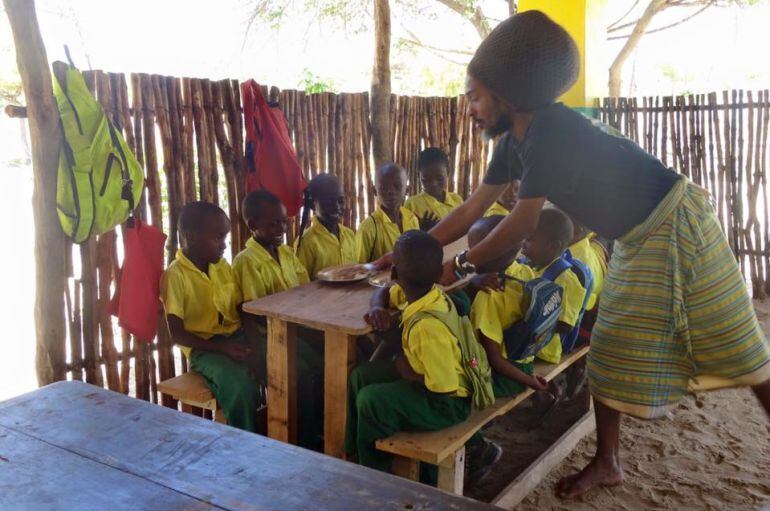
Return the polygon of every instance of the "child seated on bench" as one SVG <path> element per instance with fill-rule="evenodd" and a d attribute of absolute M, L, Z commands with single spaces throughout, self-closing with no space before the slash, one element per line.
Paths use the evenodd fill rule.
<path fill-rule="evenodd" d="M 487 211 L 484 216 L 486 217 L 490 216 L 499 215 L 506 216 L 512 211 L 518 201 L 518 194 L 520 186 L 520 180 L 517 179 L 512 181 L 498 199 Z"/>
<path fill-rule="evenodd" d="M 241 213 L 252 235 L 247 241 L 244 249 L 234 257 L 233 269 L 244 302 L 254 300 L 304 284 L 309 281 L 306 269 L 295 255 L 293 249 L 283 243 L 287 225 L 286 210 L 278 197 L 264 190 L 249 193 L 242 202 Z M 297 370 L 300 400 L 298 404 L 299 442 L 303 447 L 319 449 L 322 430 L 322 410 L 320 389 L 323 383 L 321 354 L 305 341 L 297 339 Z M 266 344 L 265 319 L 244 312 L 243 325 L 248 337 L 258 344 L 259 374 L 266 374 Z M 303 330 L 303 337 L 307 337 L 307 332 Z"/>
<path fill-rule="evenodd" d="M 391 471 L 392 455 L 375 449 L 375 442 L 399 431 L 427 431 L 443 429 L 466 420 L 470 414 L 472 386 L 464 371 L 458 340 L 448 326 L 432 315 L 410 322 L 427 310 L 456 314 L 450 299 L 435 285 L 442 273 L 442 248 L 434 238 L 422 231 L 409 231 L 399 238 L 393 252 L 393 272 L 396 285 L 376 291 L 365 319 L 377 330 L 386 330 L 391 324 L 391 308 L 402 309 L 401 321 L 405 326 L 402 336 L 403 353 L 392 359 L 366 363 L 354 369 L 349 381 L 345 450 L 349 456 L 357 457 L 359 463 L 384 471 Z"/>
<path fill-rule="evenodd" d="M 606 256 L 602 246 L 597 242 L 591 243 L 592 234 L 581 224 L 572 219 L 574 234 L 572 241 L 568 249 L 574 259 L 581 261 L 590 269 L 593 277 L 593 285 L 580 326 L 581 330 L 580 337 L 582 344 L 587 344 L 590 338 L 590 334 L 598 313 L 599 297 L 603 288 L 607 267 Z"/>
<path fill-rule="evenodd" d="M 545 276 L 552 265 L 561 264 L 566 251 L 573 237 L 572 223 L 566 213 L 554 208 L 546 208 L 541 211 L 536 231 L 523 242 L 522 253 L 533 268 L 536 277 Z M 566 269 L 558 274 L 553 281 L 563 289 L 562 308 L 555 334 L 549 343 L 536 356 L 547 362 L 555 364 L 560 362 L 562 353 L 562 337 L 571 336 L 579 324 L 584 310 L 587 292 L 574 270 Z"/>
<path fill-rule="evenodd" d="M 367 218 L 362 222 L 356 234 L 356 242 L 358 262 L 365 263 L 375 261 L 385 254 L 391 252 L 396 241 L 401 234 L 409 230 L 420 228 L 418 218 L 410 211 L 403 207 L 407 186 L 407 173 L 403 168 L 394 163 L 386 163 L 377 169 L 375 176 L 375 192 L 378 204 L 378 208 Z"/>
<path fill-rule="evenodd" d="M 338 178 L 332 174 L 321 173 L 311 179 L 306 190 L 306 195 L 299 237 L 295 243 L 296 254 L 307 270 L 311 280 L 315 280 L 318 272 L 326 268 L 349 264 L 358 263 L 354 231 L 341 223 L 345 210 L 345 196 Z M 314 213 L 310 227 L 306 229 L 308 217 L 311 209 Z"/>
<path fill-rule="evenodd" d="M 404 206 L 418 216 L 421 230 L 428 231 L 452 210 L 462 204 L 463 200 L 458 194 L 447 191 L 449 164 L 449 158 L 440 148 L 432 147 L 424 150 L 418 155 L 418 167 L 422 192 L 407 199 Z"/>
<path fill-rule="evenodd" d="M 180 346 L 189 363 L 190 369 L 202 374 L 222 409 L 229 425 L 252 432 L 258 431 L 256 413 L 259 402 L 258 381 L 264 379 L 264 372 L 260 374 L 254 359 L 255 347 L 244 337 L 237 306 L 243 301 L 232 268 L 222 256 L 226 248 L 225 240 L 230 232 L 230 222 L 224 211 L 214 204 L 203 202 L 190 202 L 183 207 L 178 222 L 178 230 L 182 247 L 163 275 L 160 290 L 167 321 L 172 340 Z"/>

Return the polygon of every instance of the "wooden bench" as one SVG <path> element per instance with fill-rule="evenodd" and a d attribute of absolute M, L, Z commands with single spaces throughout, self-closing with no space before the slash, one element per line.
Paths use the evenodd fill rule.
<path fill-rule="evenodd" d="M 174 399 L 182 402 L 182 411 L 188 413 L 193 413 L 193 407 L 211 411 L 215 421 L 225 424 L 227 423 L 221 408 L 219 407 L 215 397 L 207 385 L 203 376 L 195 372 L 188 372 L 164 381 L 158 384 L 158 390 L 163 394 L 169 395 Z"/>
<path fill-rule="evenodd" d="M 443 430 L 426 432 L 400 432 L 388 438 L 376 441 L 377 449 L 394 455 L 393 470 L 397 475 L 415 480 L 419 480 L 419 462 L 425 462 L 438 466 L 438 487 L 442 489 L 462 495 L 463 491 L 465 452 L 465 443 L 485 425 L 494 419 L 505 414 L 524 401 L 534 393 L 533 389 L 528 389 L 514 397 L 497 399 L 495 404 L 483 410 L 474 410 L 469 418 L 464 422 Z M 549 364 L 535 361 L 535 374 L 543 376 L 550 381 L 589 352 L 587 346 L 563 357 L 559 364 Z M 583 436 L 591 431 L 585 426 L 579 429 Z M 573 432 L 571 438 L 577 436 L 578 432 Z M 509 487 L 508 492 L 514 491 Z"/>

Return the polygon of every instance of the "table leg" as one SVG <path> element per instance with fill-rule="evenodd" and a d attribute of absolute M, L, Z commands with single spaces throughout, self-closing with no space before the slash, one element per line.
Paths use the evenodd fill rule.
<path fill-rule="evenodd" d="M 340 458 L 344 457 L 344 440 L 347 409 L 347 387 L 349 374 L 355 362 L 355 347 L 356 337 L 339 331 L 325 331 L 324 354 L 324 451 L 328 455 Z"/>
<path fill-rule="evenodd" d="M 296 326 L 276 318 L 267 318 L 267 365 L 268 437 L 285 442 L 296 443 L 297 427 Z"/>

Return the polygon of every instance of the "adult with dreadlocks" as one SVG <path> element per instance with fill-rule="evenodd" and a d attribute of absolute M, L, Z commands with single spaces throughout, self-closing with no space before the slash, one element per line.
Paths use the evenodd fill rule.
<path fill-rule="evenodd" d="M 466 202 L 451 212 L 429 232 L 444 246 L 459 238 L 494 202 L 512 180 L 521 179 L 518 201 L 513 210 L 484 240 L 445 265 L 442 283 L 446 284 L 507 252 L 534 232 L 546 199 L 599 235 L 616 241 L 600 302 L 599 316 L 593 331 L 588 362 L 588 380 L 594 400 L 597 429 L 597 449 L 593 460 L 580 472 L 561 480 L 556 488 L 561 497 L 575 497 L 595 487 L 622 484 L 623 476 L 619 455 L 620 421 L 623 413 L 647 420 L 664 416 L 692 389 L 713 389 L 734 386 L 750 386 L 770 416 L 770 347 L 761 331 L 737 263 L 718 222 L 707 192 L 673 171 L 616 132 L 555 101 L 576 81 L 579 71 L 578 48 L 567 32 L 540 11 L 527 11 L 503 21 L 480 45 L 469 65 L 466 87 L 469 113 L 486 138 L 500 137 L 483 182 Z M 388 255 L 377 261 L 381 267 L 389 263 Z"/>

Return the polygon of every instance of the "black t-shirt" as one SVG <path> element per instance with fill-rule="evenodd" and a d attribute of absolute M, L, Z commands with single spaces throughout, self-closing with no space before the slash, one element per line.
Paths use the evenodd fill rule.
<path fill-rule="evenodd" d="M 521 179 L 519 198 L 545 197 L 591 230 L 606 238 L 617 239 L 645 220 L 673 186 L 679 176 L 632 141 L 625 138 L 616 131 L 557 102 L 536 112 L 522 142 L 518 144 L 509 133 L 504 134 L 495 148 L 484 182 L 493 185 L 504 184 L 516 179 Z"/>

